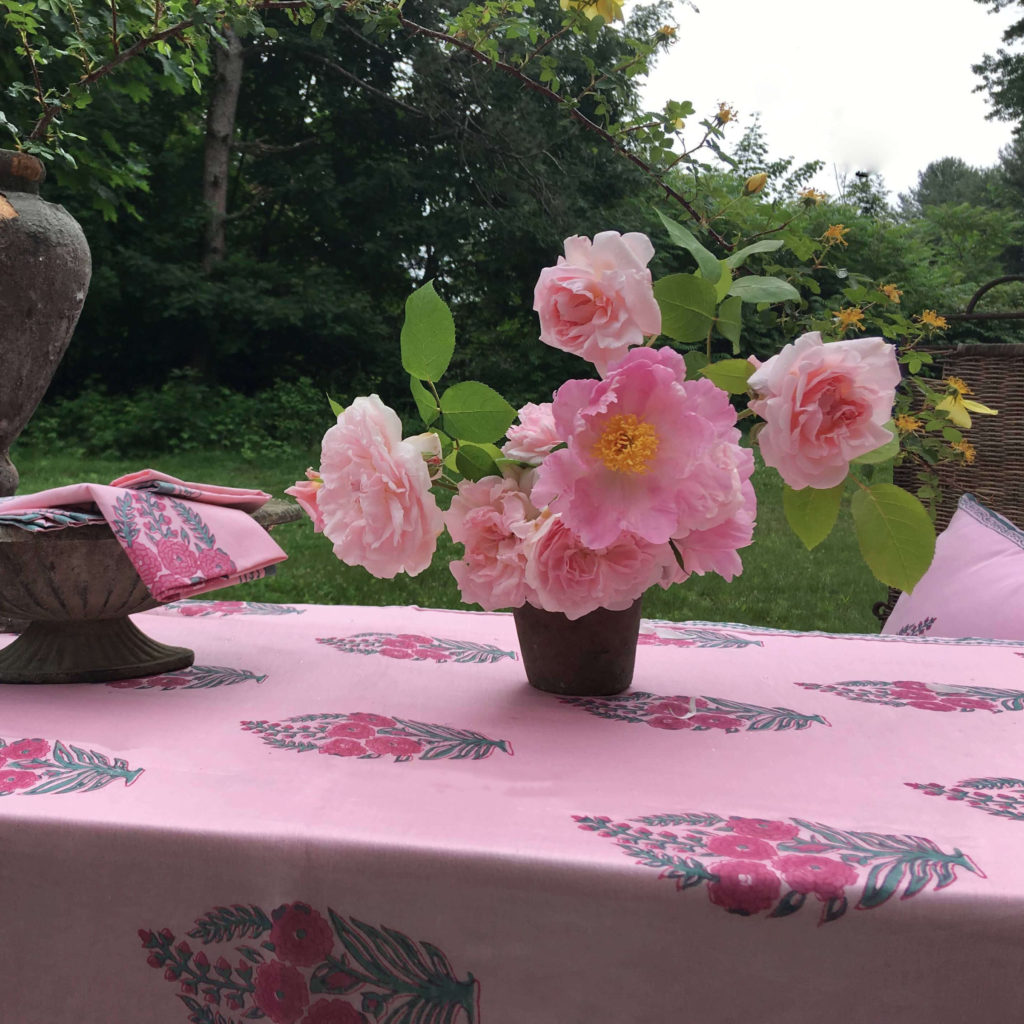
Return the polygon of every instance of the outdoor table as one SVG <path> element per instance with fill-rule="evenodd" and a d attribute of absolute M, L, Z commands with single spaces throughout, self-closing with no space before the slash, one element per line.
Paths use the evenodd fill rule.
<path fill-rule="evenodd" d="M 234 1024 L 257 1019 L 283 1024 L 625 1024 L 635 1022 L 901 1024 L 1024 1020 L 1024 642 L 803 633 L 716 623 L 643 622 L 633 688 L 617 698 L 562 698 L 527 687 L 511 615 L 391 607 L 293 606 L 185 601 L 135 616 L 148 635 L 196 650 L 196 665 L 172 675 L 93 685 L 0 687 L 0 1016 L 4 1024 Z"/>

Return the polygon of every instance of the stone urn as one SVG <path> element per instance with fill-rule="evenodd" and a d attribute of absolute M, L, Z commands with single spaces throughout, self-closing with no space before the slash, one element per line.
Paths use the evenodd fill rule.
<path fill-rule="evenodd" d="M 46 171 L 39 159 L 20 152 L 0 150 L 0 497 L 15 493 L 19 476 L 9 457 L 9 448 L 22 431 L 42 399 L 65 352 L 82 309 L 91 276 L 91 254 L 79 224 L 62 206 L 47 202 L 38 195 Z"/>

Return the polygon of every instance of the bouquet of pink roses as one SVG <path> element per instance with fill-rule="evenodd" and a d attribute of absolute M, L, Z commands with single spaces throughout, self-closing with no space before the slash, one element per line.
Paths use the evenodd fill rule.
<path fill-rule="evenodd" d="M 531 605 L 576 619 L 598 608 L 626 609 L 652 585 L 667 586 L 710 571 L 730 580 L 743 570 L 739 551 L 752 542 L 756 515 L 752 448 L 743 445 L 729 393 L 750 395 L 747 413 L 763 418 L 757 438 L 764 460 L 784 477 L 787 518 L 810 547 L 831 530 L 848 476 L 856 481 L 853 515 L 867 562 L 883 582 L 911 587 L 929 563 L 935 539 L 928 515 L 916 499 L 890 483 L 866 480 L 850 468 L 891 460 L 899 446 L 890 422 L 900 373 L 895 346 L 878 337 L 824 342 L 820 334 L 805 334 L 767 361 L 691 359 L 653 341 L 664 332 L 679 337 L 677 289 L 693 289 L 693 282 L 666 279 L 655 288 L 647 265 L 655 252 L 646 235 L 610 232 L 566 239 L 564 256 L 541 272 L 534 295 L 542 342 L 576 354 L 596 368 L 597 376 L 568 380 L 546 401 L 516 410 L 484 383 L 463 381 L 438 390 L 456 345 L 452 314 L 428 283 L 409 298 L 401 340 L 402 359 L 426 432 L 403 438 L 400 418 L 375 395 L 354 399 L 323 436 L 321 466 L 289 490 L 333 543 L 337 558 L 384 578 L 426 569 L 444 528 L 465 553 L 450 565 L 464 599 L 490 610 Z M 722 291 L 723 306 L 793 290 L 782 281 L 739 277 L 732 296 Z M 440 510 L 432 490 L 439 487 L 454 491 L 448 511 Z M 673 275 L 704 284 L 706 275 Z"/>

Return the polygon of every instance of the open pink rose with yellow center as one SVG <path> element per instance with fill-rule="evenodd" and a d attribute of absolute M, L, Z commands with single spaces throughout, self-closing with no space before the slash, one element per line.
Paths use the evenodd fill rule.
<path fill-rule="evenodd" d="M 820 333 L 805 334 L 761 365 L 749 379 L 749 386 L 758 396 L 749 407 L 766 421 L 757 439 L 766 464 L 777 469 L 786 483 L 793 489 L 835 487 L 847 477 L 850 461 L 884 445 L 893 435 L 883 426 L 891 418 L 895 389 L 901 378 L 894 346 L 877 337 L 823 343 Z"/>
<path fill-rule="evenodd" d="M 633 346 L 643 344 L 646 336 L 655 336 L 661 333 L 661 311 L 654 297 L 651 275 L 646 266 L 654 254 L 653 246 L 644 234 L 607 231 L 596 235 L 593 240 L 578 235 L 564 241 L 565 256 L 558 258 L 557 266 L 543 269 L 535 288 L 534 309 L 539 313 L 542 342 L 590 360 L 602 375 Z"/>
<path fill-rule="evenodd" d="M 326 433 L 322 443 L 321 473 L 323 484 L 317 495 L 317 507 L 324 517 L 324 533 L 333 542 L 335 555 L 348 565 L 360 565 L 379 578 L 392 578 L 400 571 L 415 577 L 430 564 L 444 521 L 431 491 L 431 476 L 422 451 L 416 444 L 401 440 L 401 422 L 395 412 L 383 404 L 377 395 L 356 398 Z"/>
<path fill-rule="evenodd" d="M 538 468 L 532 498 L 537 507 L 547 504 L 562 515 L 566 525 L 578 533 L 583 544 L 595 550 L 609 546 L 624 531 L 653 544 L 664 544 L 671 538 L 719 526 L 746 506 L 749 496 L 743 485 L 751 462 L 740 451 L 734 413 L 726 394 L 708 380 L 686 381 L 683 358 L 671 348 L 641 349 L 630 351 L 603 380 L 569 380 L 556 393 L 553 404 L 556 427 L 568 446 L 550 454 Z"/>

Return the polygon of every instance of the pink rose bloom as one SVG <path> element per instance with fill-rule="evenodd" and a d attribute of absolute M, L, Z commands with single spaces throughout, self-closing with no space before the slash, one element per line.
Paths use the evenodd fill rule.
<path fill-rule="evenodd" d="M 364 739 L 374 735 L 375 731 L 374 727 L 368 723 L 359 721 L 347 721 L 334 724 L 327 730 L 326 737 L 347 737 L 353 739 Z"/>
<path fill-rule="evenodd" d="M 452 561 L 450 568 L 459 585 L 464 602 L 480 604 L 487 611 L 520 606 L 527 600 L 529 593 L 525 577 L 526 557 L 518 534 L 537 513 L 526 493 L 512 479 L 490 476 L 478 481 L 462 480 L 443 520 L 453 540 L 465 546 L 462 561 Z"/>
<path fill-rule="evenodd" d="M 39 738 L 26 738 L 10 742 L 4 746 L 0 747 L 0 754 L 10 759 L 27 759 L 45 757 L 50 751 L 50 745 L 46 740 Z"/>
<path fill-rule="evenodd" d="M 774 846 L 760 838 L 740 836 L 735 834 L 717 834 L 707 839 L 706 846 L 709 852 L 716 855 L 739 859 L 768 860 L 775 857 L 776 853 Z"/>
<path fill-rule="evenodd" d="M 749 916 L 770 908 L 779 897 L 781 889 L 780 880 L 773 870 L 761 861 L 735 859 L 714 864 L 712 870 L 718 877 L 717 881 L 707 883 L 710 901 L 733 913 Z"/>
<path fill-rule="evenodd" d="M 415 577 L 430 564 L 444 520 L 430 491 L 430 472 L 419 447 L 401 439 L 401 423 L 396 413 L 383 404 L 377 395 L 355 399 L 323 437 L 321 471 L 323 482 L 316 502 L 325 522 L 323 531 L 333 543 L 335 555 L 346 564 L 363 566 L 376 577 L 390 579 L 401 571 Z"/>
<path fill-rule="evenodd" d="M 844 893 L 844 888 L 857 882 L 858 875 L 855 869 L 844 862 L 821 856 L 798 854 L 787 854 L 777 858 L 774 863 L 791 889 L 799 893 L 813 893 L 823 901 L 841 897 Z"/>
<path fill-rule="evenodd" d="M 360 756 L 367 753 L 367 749 L 358 740 L 348 737 L 337 737 L 330 739 L 319 747 L 319 753 L 337 756 Z"/>
<path fill-rule="evenodd" d="M 745 507 L 748 497 L 742 484 L 751 460 L 740 450 L 734 412 L 725 393 L 707 380 L 685 381 L 685 363 L 671 348 L 632 350 L 603 381 L 569 380 L 557 391 L 553 404 L 556 427 L 569 446 L 551 453 L 539 467 L 531 498 L 537 506 L 550 505 L 591 549 L 609 546 L 623 530 L 654 544 L 663 544 L 671 538 L 721 525 Z"/>
<path fill-rule="evenodd" d="M 617 535 L 608 545 L 595 549 L 584 544 L 580 536 L 567 526 L 562 516 L 548 514 L 537 520 L 524 539 L 526 562 L 526 580 L 531 592 L 530 603 L 547 611 L 562 612 L 569 620 L 575 620 L 600 607 L 616 610 L 626 609 L 663 573 L 666 561 L 673 557 L 667 544 L 658 545 L 650 544 L 630 532 Z"/>
<path fill-rule="evenodd" d="M 268 939 L 274 946 L 275 955 L 286 963 L 302 967 L 309 967 L 320 963 L 327 958 L 334 946 L 334 935 L 328 922 L 316 911 L 306 904 L 298 902 L 277 907 L 272 913 L 273 925 Z"/>
<path fill-rule="evenodd" d="M 314 532 L 322 532 L 324 527 L 324 518 L 318 506 L 318 492 L 322 486 L 321 474 L 311 468 L 306 469 L 306 481 L 298 481 L 291 487 L 285 489 L 284 493 L 294 497 L 302 509 L 313 522 Z"/>
<path fill-rule="evenodd" d="M 519 423 L 512 426 L 507 432 L 507 439 L 501 450 L 504 455 L 510 459 L 535 465 L 540 463 L 560 441 L 555 425 L 551 403 L 536 404 L 527 402 L 518 412 Z"/>
<path fill-rule="evenodd" d="M 884 445 L 893 436 L 883 425 L 891 418 L 895 389 L 901 379 L 895 347 L 881 338 L 850 339 L 824 344 L 818 332 L 805 334 L 768 360 L 749 379 L 749 387 L 760 396 L 749 405 L 766 423 L 757 438 L 766 464 L 777 469 L 786 483 L 794 489 L 834 487 L 846 478 L 850 461 Z"/>
<path fill-rule="evenodd" d="M 219 548 L 205 548 L 198 553 L 199 570 L 202 575 L 208 578 L 231 575 L 237 571 L 237 567 L 228 554 Z"/>
<path fill-rule="evenodd" d="M 34 772 L 7 769 L 0 771 L 0 793 L 9 793 L 28 788 L 40 780 Z"/>
<path fill-rule="evenodd" d="M 782 821 L 753 818 L 746 818 L 733 816 L 729 818 L 727 824 L 735 834 L 745 836 L 757 837 L 772 841 L 780 841 L 795 838 L 799 832 L 798 826 Z"/>
<path fill-rule="evenodd" d="M 141 580 L 148 588 L 160 575 L 163 571 L 163 566 L 160 559 L 155 550 L 138 543 L 125 549 Z"/>
<path fill-rule="evenodd" d="M 409 756 L 419 753 L 423 750 L 423 744 L 419 741 L 410 737 L 398 736 L 378 736 L 366 741 L 366 746 L 371 752 L 382 755 Z"/>
<path fill-rule="evenodd" d="M 575 235 L 564 241 L 565 257 L 559 256 L 557 265 L 542 270 L 535 289 L 534 310 L 539 313 L 542 342 L 575 354 L 594 363 L 601 374 L 625 355 L 630 346 L 643 344 L 645 336 L 655 336 L 661 333 L 661 311 L 654 297 L 651 275 L 646 266 L 654 254 L 653 246 L 644 234 L 607 231 L 596 235 L 593 240 Z"/>
<path fill-rule="evenodd" d="M 163 538 L 157 542 L 156 549 L 163 566 L 170 572 L 178 576 L 191 577 L 197 573 L 199 565 L 198 558 L 191 548 L 182 541 L 172 538 Z"/>
<path fill-rule="evenodd" d="M 272 960 L 257 967 L 254 979 L 254 1002 L 276 1024 L 295 1024 L 303 1014 L 309 1002 L 309 994 L 304 977 L 296 967 L 284 964 L 277 960 Z"/>
<path fill-rule="evenodd" d="M 683 718 L 670 713 L 655 715 L 646 719 L 646 724 L 651 727 L 666 730 L 673 731 L 689 729 L 693 728 L 693 723 L 691 719 Z"/>

